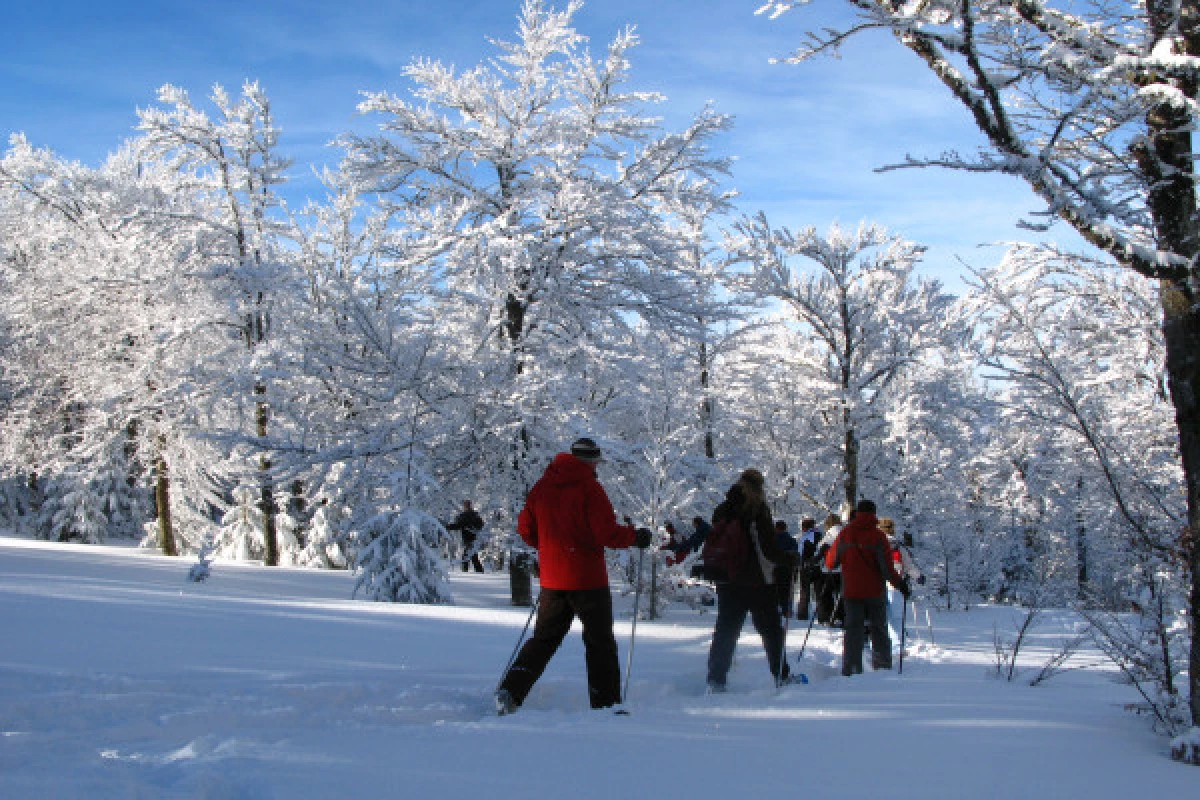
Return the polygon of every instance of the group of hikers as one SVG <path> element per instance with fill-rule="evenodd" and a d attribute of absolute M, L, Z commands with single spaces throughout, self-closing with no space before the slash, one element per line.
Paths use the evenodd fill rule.
<path fill-rule="evenodd" d="M 807 617 L 815 600 L 817 620 L 844 628 L 842 675 L 862 673 L 864 639 L 869 631 L 873 669 L 891 669 L 892 654 L 887 585 L 907 599 L 912 581 L 925 582 L 906 548 L 896 542 L 892 520 L 877 517 L 875 503 L 862 499 L 844 524 L 836 514 L 828 518 L 822 535 L 812 519 L 802 521 L 800 542 L 790 536 L 785 522 L 773 520 L 765 498 L 764 479 L 760 471 L 748 468 L 738 477 L 712 515 L 711 523 L 696 517 L 692 534 L 683 538 L 671 525 L 667 529 L 672 538 L 666 547 L 677 560 L 699 549 L 715 585 L 717 613 L 707 664 L 708 692 L 724 693 L 736 646 L 747 615 L 761 638 L 770 671 L 778 686 L 794 681 L 784 652 L 785 616 Z M 654 537 L 650 530 L 619 519 L 595 472 L 603 454 L 593 439 L 581 438 L 555 457 L 529 493 L 516 523 L 521 540 L 537 550 L 541 586 L 532 634 L 514 654 L 495 692 L 496 711 L 503 716 L 518 710 L 567 635 L 576 616 L 581 620 L 590 706 L 596 709 L 614 707 L 622 702 L 620 670 L 605 549 L 648 548 Z M 479 533 L 478 516 L 467 502 L 453 526 L 473 539 Z M 744 556 L 733 558 L 729 543 L 743 542 Z M 464 572 L 471 559 L 464 555 Z M 718 563 L 723 572 L 711 573 Z"/>

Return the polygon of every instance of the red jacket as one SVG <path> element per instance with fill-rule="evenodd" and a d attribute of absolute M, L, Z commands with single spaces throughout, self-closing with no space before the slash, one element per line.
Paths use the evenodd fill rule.
<path fill-rule="evenodd" d="M 541 586 L 548 589 L 571 590 L 605 588 L 609 586 L 603 548 L 628 548 L 634 543 L 635 529 L 631 526 L 618 524 L 613 508 L 605 491 L 596 478 L 594 466 L 568 453 L 559 453 L 530 492 L 518 519 L 518 531 L 525 543 L 538 548 Z"/>
<path fill-rule="evenodd" d="M 840 565 L 842 570 L 843 595 L 846 599 L 857 600 L 880 598 L 885 594 L 885 580 L 900 588 L 902 580 L 893 567 L 890 546 L 884 534 L 878 529 L 876 515 L 859 512 L 841 531 L 826 556 L 826 566 L 832 569 Z"/>

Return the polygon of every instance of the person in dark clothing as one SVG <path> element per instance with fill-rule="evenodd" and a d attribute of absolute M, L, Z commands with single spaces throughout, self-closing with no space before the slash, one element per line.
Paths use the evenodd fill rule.
<path fill-rule="evenodd" d="M 568 633 L 576 615 L 582 623 L 590 706 L 594 708 L 607 708 L 621 702 L 617 644 L 613 632 L 613 608 L 604 554 L 605 548 L 648 547 L 652 536 L 648 529 L 619 524 L 607 494 L 595 476 L 596 465 L 602 460 L 600 448 L 589 438 L 575 440 L 569 453 L 559 453 L 530 492 L 518 519 L 518 533 L 525 542 L 538 550 L 541 586 L 534 631 L 503 678 L 495 696 L 498 714 L 505 715 L 519 708 Z"/>
<path fill-rule="evenodd" d="M 718 612 L 708 658 L 707 682 L 710 693 L 724 692 L 738 638 L 748 612 L 762 640 L 771 674 L 780 682 L 789 682 L 790 669 L 783 657 L 784 632 L 773 581 L 775 564 L 793 568 L 796 557 L 778 548 L 772 518 L 765 501 L 763 476 L 758 470 L 745 470 L 728 492 L 725 499 L 713 513 L 713 528 L 735 519 L 744 532 L 749 534 L 751 557 L 742 572 L 716 584 Z"/>
<path fill-rule="evenodd" d="M 817 550 L 817 570 L 814 574 L 816 621 L 824 625 L 834 625 L 841 622 L 841 577 L 840 570 L 832 570 L 825 565 L 826 556 L 842 527 L 842 520 L 837 514 L 830 514 L 824 519 L 825 533 L 818 539 Z"/>
<path fill-rule="evenodd" d="M 820 570 L 819 565 L 815 563 L 817 543 L 820 538 L 820 534 L 816 527 L 815 520 L 811 518 L 804 518 L 801 523 L 800 560 L 801 567 L 797 575 L 798 585 L 798 597 L 796 607 L 796 619 L 807 620 L 809 616 L 814 578 L 814 574 L 819 575 Z"/>
<path fill-rule="evenodd" d="M 775 565 L 774 570 L 774 582 L 781 612 L 785 618 L 790 618 L 792 614 L 792 597 L 794 593 L 796 568 L 790 565 Z M 786 520 L 775 520 L 776 543 L 782 551 L 795 554 L 799 554 L 799 546 L 788 530 Z M 792 562 L 797 563 L 798 558 Z"/>
<path fill-rule="evenodd" d="M 484 569 L 476 549 L 476 541 L 484 526 L 484 521 L 473 508 L 470 500 L 464 500 L 462 510 L 451 524 L 445 526 L 449 530 L 456 530 L 460 532 L 463 547 L 462 556 L 462 571 L 467 573 L 472 565 L 477 573 L 483 573 Z"/>
<path fill-rule="evenodd" d="M 692 519 L 693 527 L 693 533 L 685 540 L 685 544 L 689 552 L 694 552 L 700 549 L 711 532 L 711 526 L 703 517 L 697 516 Z"/>
<path fill-rule="evenodd" d="M 908 585 L 894 569 L 890 547 L 884 534 L 879 530 L 875 504 L 868 499 L 858 502 L 855 516 L 839 533 L 826 557 L 827 564 L 831 569 L 840 565 L 842 573 L 845 620 L 842 674 L 848 676 L 863 672 L 862 659 L 864 624 L 869 625 L 872 648 L 873 669 L 890 669 L 892 662 L 891 641 L 888 629 L 886 589 L 885 580 L 906 596 L 910 593 Z"/>
<path fill-rule="evenodd" d="M 681 563 L 689 554 L 688 539 L 676 529 L 674 523 L 668 521 L 664 525 L 664 529 L 668 537 L 668 542 L 661 548 L 667 552 L 665 563 L 668 567 Z"/>

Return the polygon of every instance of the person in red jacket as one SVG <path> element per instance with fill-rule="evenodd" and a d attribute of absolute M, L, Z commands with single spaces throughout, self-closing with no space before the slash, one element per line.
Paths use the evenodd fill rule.
<path fill-rule="evenodd" d="M 559 453 L 530 492 L 518 519 L 518 532 L 525 542 L 538 550 L 541 589 L 534 631 L 505 675 L 495 695 L 498 714 L 505 715 L 519 708 L 566 636 L 576 615 L 582 623 L 590 704 L 594 708 L 606 708 L 620 703 L 620 672 L 616 640 L 614 636 L 612 602 L 604 553 L 605 548 L 648 547 L 652 535 L 648 529 L 619 524 L 606 492 L 596 478 L 595 467 L 602 460 L 600 448 L 589 438 L 575 440 L 569 453 Z"/>
<path fill-rule="evenodd" d="M 863 671 L 862 658 L 864 622 L 870 625 L 873 669 L 890 669 L 892 662 L 891 642 L 887 619 L 886 580 L 907 597 L 909 590 L 908 585 L 893 567 L 890 547 L 885 535 L 879 530 L 875 504 L 868 499 L 858 503 L 854 517 L 840 532 L 826 556 L 826 563 L 829 568 L 841 567 L 845 613 L 842 675 L 849 676 Z"/>

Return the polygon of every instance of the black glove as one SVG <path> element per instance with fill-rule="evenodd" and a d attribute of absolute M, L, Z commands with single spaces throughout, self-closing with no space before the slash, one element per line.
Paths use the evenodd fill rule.
<path fill-rule="evenodd" d="M 652 531 L 647 528 L 644 527 L 636 529 L 634 543 L 637 548 L 642 549 L 649 547 L 653 537 Z"/>
<path fill-rule="evenodd" d="M 920 587 L 926 584 L 926 578 L 923 574 L 918 576 L 917 583 Z"/>

